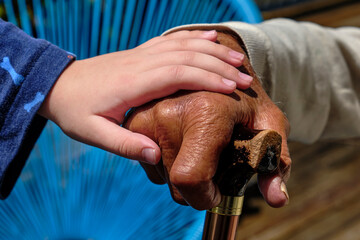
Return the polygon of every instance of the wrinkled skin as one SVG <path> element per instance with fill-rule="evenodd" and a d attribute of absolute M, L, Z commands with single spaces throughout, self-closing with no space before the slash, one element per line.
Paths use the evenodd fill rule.
<path fill-rule="evenodd" d="M 279 172 L 272 175 L 258 176 L 259 187 L 266 201 L 273 207 L 280 207 L 286 204 L 288 199 L 279 187 L 282 181 L 286 182 L 289 176 L 291 162 L 287 145 L 287 138 L 289 130 L 288 122 L 284 115 L 270 99 L 262 88 L 253 71 L 247 58 L 241 68 L 241 72 L 247 72 L 254 77 L 254 81 L 250 89 L 244 91 L 236 90 L 235 94 L 229 95 L 202 91 L 198 92 L 183 91 L 171 96 L 138 108 L 130 116 L 125 126 L 132 131 L 146 135 L 159 144 L 162 154 L 162 159 L 156 166 L 141 163 L 150 180 L 155 183 L 162 184 L 167 183 L 174 200 L 181 204 L 189 205 L 196 209 L 207 209 L 215 206 L 220 202 L 221 196 L 218 188 L 212 179 L 216 171 L 220 153 L 229 142 L 235 125 L 240 125 L 256 129 L 273 129 L 279 132 L 283 139 Z M 221 44 L 228 46 L 240 52 L 244 52 L 236 40 L 228 33 L 219 33 L 218 40 Z"/>

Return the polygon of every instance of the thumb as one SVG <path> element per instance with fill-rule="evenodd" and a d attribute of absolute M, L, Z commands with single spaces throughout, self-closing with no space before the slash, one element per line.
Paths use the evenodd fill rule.
<path fill-rule="evenodd" d="M 284 206 L 288 204 L 289 200 L 289 195 L 287 191 L 286 185 L 285 183 L 289 177 L 290 173 L 291 165 L 291 160 L 288 148 L 286 139 L 283 138 L 282 147 L 279 167 L 277 172 L 273 174 L 267 175 L 258 175 L 258 181 L 259 189 L 267 203 L 271 206 L 276 208 Z"/>
<path fill-rule="evenodd" d="M 156 143 L 146 136 L 141 134 L 132 132 L 103 117 L 99 116 L 94 116 L 89 124 L 86 129 L 86 134 L 82 134 L 82 136 L 86 136 L 86 138 L 80 140 L 86 143 L 113 153 L 130 159 L 137 160 L 153 165 L 157 164 L 160 160 L 161 155 L 159 147 Z"/>
<path fill-rule="evenodd" d="M 269 205 L 276 208 L 282 207 L 287 204 L 288 204 L 289 199 L 289 195 L 288 195 L 285 183 L 282 178 L 279 174 L 276 174 L 272 175 L 259 175 L 258 178 L 258 183 L 260 191 L 264 197 L 264 198 Z"/>
<path fill-rule="evenodd" d="M 291 165 L 291 160 L 288 146 L 287 139 L 290 129 L 288 121 L 282 112 L 272 102 L 269 108 L 268 104 L 262 106 L 268 106 L 268 108 L 260 111 L 262 115 L 258 117 L 255 123 L 255 129 L 272 129 L 278 132 L 282 137 L 281 155 L 280 160 L 278 171 L 276 173 L 268 175 L 258 175 L 258 183 L 260 191 L 264 197 L 266 201 L 270 206 L 278 208 L 288 204 L 289 200 L 289 195 L 288 195 L 285 183 L 288 179 L 290 175 Z"/>

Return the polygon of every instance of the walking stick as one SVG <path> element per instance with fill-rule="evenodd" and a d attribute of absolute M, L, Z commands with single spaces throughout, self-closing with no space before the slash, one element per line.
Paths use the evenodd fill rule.
<path fill-rule="evenodd" d="M 214 178 L 218 185 L 223 198 L 219 205 L 207 211 L 202 240 L 234 240 L 239 218 L 242 208 L 244 193 L 248 182 L 255 173 L 267 174 L 275 171 L 279 164 L 281 148 L 281 137 L 276 131 L 270 130 L 265 130 L 261 131 L 245 129 L 241 129 L 233 134 L 233 138 L 231 142 L 221 155 L 217 172 Z"/>

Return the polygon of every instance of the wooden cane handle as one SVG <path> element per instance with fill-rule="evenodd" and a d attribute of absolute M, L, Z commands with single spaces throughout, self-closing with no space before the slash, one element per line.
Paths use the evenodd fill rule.
<path fill-rule="evenodd" d="M 244 128 L 236 128 L 237 130 L 233 134 L 231 142 L 228 146 L 222 153 L 220 158 L 217 172 L 214 179 L 218 185 L 221 193 L 226 196 L 243 196 L 247 183 L 255 173 L 268 174 L 274 172 L 277 168 L 279 163 L 281 150 L 281 143 L 282 139 L 280 134 L 273 130 L 252 130 Z"/>

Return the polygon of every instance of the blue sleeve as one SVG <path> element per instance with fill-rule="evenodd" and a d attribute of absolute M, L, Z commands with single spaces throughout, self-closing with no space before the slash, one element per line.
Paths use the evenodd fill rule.
<path fill-rule="evenodd" d="M 44 40 L 32 38 L 12 24 L 4 21 L 0 19 L 0 198 L 3 199 L 7 197 L 12 189 L 35 143 L 46 123 L 46 119 L 36 114 L 46 96 L 59 76 L 69 63 L 75 59 L 73 55 L 55 46 Z"/>

